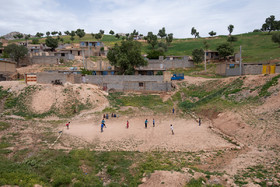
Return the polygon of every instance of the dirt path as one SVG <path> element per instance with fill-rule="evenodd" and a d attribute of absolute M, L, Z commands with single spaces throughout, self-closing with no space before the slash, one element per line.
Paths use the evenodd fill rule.
<path fill-rule="evenodd" d="M 96 150 L 116 150 L 139 151 L 165 150 L 170 151 L 189 151 L 210 150 L 214 150 L 235 147 L 217 135 L 208 128 L 208 124 L 198 125 L 195 121 L 177 118 L 172 116 L 154 116 L 156 123 L 156 127 L 152 127 L 152 120 L 153 116 L 147 116 L 148 121 L 149 121 L 147 130 L 144 126 L 145 117 L 134 117 L 129 119 L 130 125 L 129 129 L 126 128 L 126 123 L 127 117 L 114 118 L 106 120 L 106 124 L 107 128 L 105 128 L 103 133 L 100 132 L 100 123 L 101 119 L 93 116 L 80 119 L 74 119 L 71 123 L 70 129 L 66 130 L 64 126 L 59 127 L 64 129 L 64 133 L 83 139 L 88 142 L 92 142 L 93 145 L 96 145 Z M 171 135 L 170 124 L 174 124 L 175 135 Z"/>

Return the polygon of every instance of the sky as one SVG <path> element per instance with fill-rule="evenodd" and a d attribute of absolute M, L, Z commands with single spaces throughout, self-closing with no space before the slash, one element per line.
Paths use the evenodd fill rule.
<path fill-rule="evenodd" d="M 116 33 L 130 33 L 135 29 L 145 36 L 150 31 L 156 34 L 164 26 L 167 33 L 173 33 L 175 38 L 191 38 L 191 28 L 195 27 L 202 37 L 207 37 L 209 32 L 213 30 L 219 35 L 224 35 L 228 34 L 227 26 L 231 24 L 234 25 L 233 34 L 237 34 L 250 32 L 256 29 L 260 29 L 266 18 L 271 15 L 275 15 L 276 19 L 280 21 L 280 0 L 0 0 L 0 36 L 15 31 L 34 35 L 38 32 L 46 33 L 48 31 L 68 31 L 75 30 L 79 28 L 84 29 L 86 33 L 97 33 L 100 29 L 104 30 L 107 35 L 111 29 Z"/>

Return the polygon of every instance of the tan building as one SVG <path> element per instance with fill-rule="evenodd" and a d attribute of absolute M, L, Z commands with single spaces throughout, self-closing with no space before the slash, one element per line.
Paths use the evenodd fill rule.
<path fill-rule="evenodd" d="M 11 75 L 15 73 L 16 73 L 16 62 L 10 61 L 4 59 L 0 59 L 0 81 L 5 80 L 9 80 Z"/>

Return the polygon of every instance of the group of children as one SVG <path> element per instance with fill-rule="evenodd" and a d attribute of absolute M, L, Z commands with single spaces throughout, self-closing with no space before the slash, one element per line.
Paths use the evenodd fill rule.
<path fill-rule="evenodd" d="M 103 132 L 103 129 L 104 127 L 107 128 L 105 122 L 105 118 L 107 119 L 109 118 L 107 113 L 106 116 L 104 113 L 103 118 L 101 122 L 101 132 Z M 172 135 L 174 135 L 174 128 L 172 124 L 170 124 L 170 127 Z M 147 130 L 148 123 L 148 119 L 146 119 L 145 122 L 145 127 Z M 128 130 L 129 126 L 129 122 L 127 119 L 126 127 Z M 67 129 L 69 129 L 70 122 L 69 121 L 66 125 Z M 201 118 L 198 119 L 199 126 L 201 126 Z M 153 117 L 153 127 L 155 127 L 155 120 Z M 113 114 L 110 116 L 115 117 L 116 117 L 116 114 L 111 113 Z M 172 113 L 176 112 L 175 111 L 174 107 L 172 110 Z"/>

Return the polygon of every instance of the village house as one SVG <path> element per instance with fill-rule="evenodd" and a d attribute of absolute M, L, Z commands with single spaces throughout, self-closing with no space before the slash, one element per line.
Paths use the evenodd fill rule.
<path fill-rule="evenodd" d="M 96 41 L 91 42 L 87 41 L 81 41 L 80 44 L 80 48 L 84 51 L 84 55 L 87 57 L 94 56 L 100 56 L 105 55 L 104 52 L 104 44 L 102 42 Z"/>
<path fill-rule="evenodd" d="M 16 73 L 16 62 L 11 61 L 6 59 L 0 59 L 0 81 L 10 80 L 10 76 L 15 73 Z"/>
<path fill-rule="evenodd" d="M 192 61 L 190 61 L 188 56 L 168 56 L 164 58 L 163 56 L 160 56 L 159 59 L 148 59 L 148 62 L 147 66 L 143 66 L 137 67 L 134 69 L 136 70 L 135 73 L 137 75 L 153 75 L 162 74 L 162 72 L 167 70 L 181 68 L 185 68 L 194 67 L 194 65 Z"/>
<path fill-rule="evenodd" d="M 206 60 L 208 61 L 215 60 L 219 60 L 220 57 L 218 51 L 214 51 L 209 50 L 205 51 L 206 55 Z"/>

